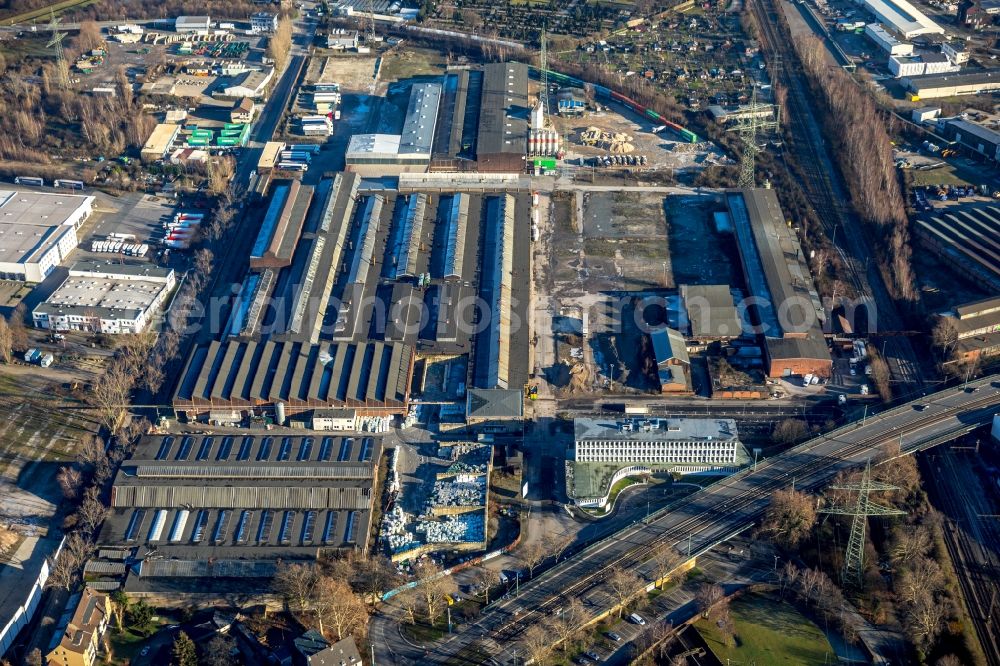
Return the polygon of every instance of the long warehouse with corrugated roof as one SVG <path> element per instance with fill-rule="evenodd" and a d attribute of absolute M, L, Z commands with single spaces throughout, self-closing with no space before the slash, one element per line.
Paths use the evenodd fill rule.
<path fill-rule="evenodd" d="M 323 553 L 352 548 L 364 553 L 369 540 L 374 492 L 375 466 L 383 453 L 380 436 L 256 434 L 183 435 L 147 436 L 140 441 L 131 457 L 122 464 L 112 487 L 109 514 L 99 536 L 102 551 L 125 550 L 132 562 L 125 590 L 156 590 L 157 578 L 255 578 L 272 576 L 278 561 L 292 559 L 314 560 Z"/>
<path fill-rule="evenodd" d="M 935 211 L 917 220 L 914 226 L 918 240 L 926 247 L 943 259 L 952 268 L 972 280 L 983 283 L 996 290 L 1000 290 L 1000 207 L 989 205 L 961 205 Z"/>
<path fill-rule="evenodd" d="M 274 409 L 278 403 L 284 404 L 287 416 L 318 408 L 341 407 L 356 408 L 361 415 L 405 414 L 414 357 L 413 349 L 410 345 L 380 342 L 307 344 L 298 342 L 242 342 L 231 340 L 224 342 L 215 341 L 193 350 L 173 398 L 174 409 L 192 419 L 209 415 L 214 411 L 241 411 L 264 407 Z"/>

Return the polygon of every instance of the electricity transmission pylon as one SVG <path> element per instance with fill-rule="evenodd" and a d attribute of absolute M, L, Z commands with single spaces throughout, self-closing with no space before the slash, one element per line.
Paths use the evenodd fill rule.
<path fill-rule="evenodd" d="M 821 510 L 821 513 L 836 515 L 852 516 L 852 525 L 844 561 L 843 581 L 845 585 L 854 585 L 858 588 L 862 587 L 867 521 L 870 516 L 906 515 L 904 511 L 872 502 L 869 494 L 875 492 L 900 490 L 895 486 L 871 480 L 871 464 L 869 459 L 859 482 L 833 486 L 830 489 L 857 492 L 857 498 L 854 507 L 833 507 Z"/>
<path fill-rule="evenodd" d="M 738 117 L 734 125 L 730 130 L 738 133 L 743 144 L 743 148 L 740 160 L 738 187 L 742 189 L 754 188 L 754 180 L 755 160 L 756 156 L 761 150 L 757 142 L 759 134 L 766 130 L 772 130 L 778 128 L 780 124 L 780 109 L 777 105 L 758 103 L 756 87 L 755 86 L 749 105 L 740 108 Z"/>
<path fill-rule="evenodd" d="M 56 59 L 57 75 L 57 80 L 60 88 L 66 90 L 69 86 L 69 74 L 63 46 L 63 39 L 68 35 L 58 31 L 59 23 L 62 19 L 54 17 L 54 12 L 50 12 L 51 18 L 49 26 L 51 33 L 50 41 L 47 44 L 48 47 L 53 47 Z"/>

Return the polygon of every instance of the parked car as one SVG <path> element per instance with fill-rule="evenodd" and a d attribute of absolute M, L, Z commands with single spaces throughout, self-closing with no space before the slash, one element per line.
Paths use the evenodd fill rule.
<path fill-rule="evenodd" d="M 647 623 L 641 616 L 636 613 L 631 613 L 629 616 L 630 621 L 637 625 L 643 626 Z"/>

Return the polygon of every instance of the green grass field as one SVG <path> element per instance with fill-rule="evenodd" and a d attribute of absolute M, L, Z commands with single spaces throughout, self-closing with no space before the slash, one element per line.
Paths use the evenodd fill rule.
<path fill-rule="evenodd" d="M 913 169 L 909 171 L 914 186 L 935 185 L 947 184 L 948 185 L 960 185 L 975 184 L 979 181 L 974 180 L 974 174 L 969 173 L 967 170 L 957 168 L 950 164 L 940 168 L 929 170 L 919 170 Z"/>
<path fill-rule="evenodd" d="M 821 664 L 836 660 L 832 646 L 818 627 L 789 604 L 769 596 L 752 595 L 733 600 L 731 607 L 732 617 L 736 630 L 735 647 L 723 644 L 717 625 L 702 619 L 695 626 L 717 658 L 722 662 L 747 664 L 751 663 L 772 665 L 785 664 Z"/>

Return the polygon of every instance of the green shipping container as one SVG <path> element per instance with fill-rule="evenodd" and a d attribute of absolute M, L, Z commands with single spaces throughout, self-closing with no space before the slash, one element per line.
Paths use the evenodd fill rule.
<path fill-rule="evenodd" d="M 539 167 L 552 170 L 556 169 L 556 159 L 552 158 L 533 158 L 533 163 L 535 168 L 538 169 Z"/>

